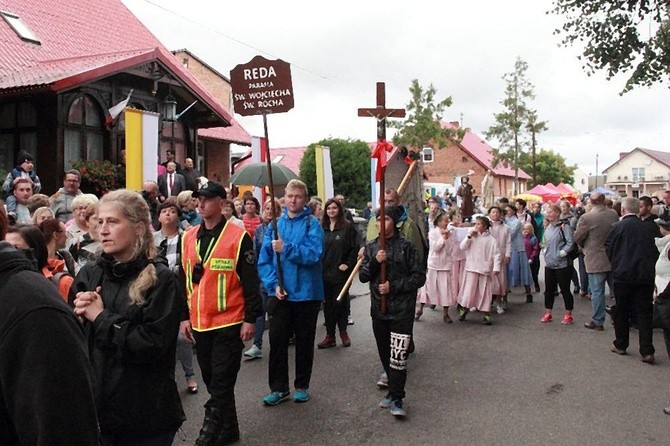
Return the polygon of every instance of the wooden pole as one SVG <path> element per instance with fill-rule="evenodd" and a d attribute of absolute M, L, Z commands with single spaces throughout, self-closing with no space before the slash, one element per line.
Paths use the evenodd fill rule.
<path fill-rule="evenodd" d="M 380 156 L 386 157 L 386 150 L 381 148 L 380 144 L 386 144 L 386 118 L 391 117 L 405 117 L 405 109 L 387 109 L 385 103 L 385 84 L 379 81 L 376 85 L 376 94 L 377 104 L 376 108 L 368 109 L 362 108 L 358 110 L 358 116 L 365 117 L 375 117 L 377 121 L 377 143 L 380 150 Z M 380 193 L 381 196 L 379 212 L 380 225 L 379 242 L 379 249 L 385 251 L 386 247 L 385 214 L 385 204 L 383 198 L 385 187 L 385 166 L 381 166 Z M 386 260 L 380 264 L 380 275 L 379 284 L 387 282 L 386 265 Z M 380 294 L 380 312 L 385 315 L 387 305 L 386 294 Z"/>
<path fill-rule="evenodd" d="M 418 165 L 418 161 L 414 160 L 407 171 L 397 190 L 397 193 L 399 196 L 403 194 L 404 189 L 411 178 L 417 165 Z"/>
<path fill-rule="evenodd" d="M 345 283 L 336 300 L 340 302 L 349 289 L 356 275 L 359 271 L 362 265 L 363 257 L 361 257 L 357 262 L 351 273 L 349 277 Z"/>
<path fill-rule="evenodd" d="M 266 143 L 266 166 L 268 170 L 269 188 L 272 209 L 271 218 L 272 225 L 275 241 L 279 238 L 275 212 L 275 199 L 273 178 L 269 139 L 268 135 L 267 114 L 263 113 L 263 117 L 264 131 Z M 283 270 L 281 264 L 280 252 L 276 252 L 278 285 L 282 294 L 284 291 Z"/>

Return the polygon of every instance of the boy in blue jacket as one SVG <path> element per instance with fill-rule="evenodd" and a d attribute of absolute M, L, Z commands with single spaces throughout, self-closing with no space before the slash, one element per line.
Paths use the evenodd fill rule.
<path fill-rule="evenodd" d="M 266 406 L 275 406 L 289 397 L 288 366 L 288 346 L 291 335 L 295 332 L 295 361 L 294 402 L 307 402 L 310 397 L 308 390 L 312 371 L 316 326 L 319 310 L 324 297 L 321 256 L 323 252 L 324 236 L 323 229 L 306 204 L 309 196 L 306 185 L 298 180 L 291 180 L 286 186 L 284 198 L 286 207 L 277 221 L 278 235 L 276 241 L 272 226 L 266 231 L 258 260 L 259 275 L 268 294 L 267 311 L 270 325 L 269 334 L 270 347 L 269 366 L 269 381 L 271 393 L 262 398 Z M 283 273 L 283 290 L 278 284 L 276 259 L 279 254 Z"/>

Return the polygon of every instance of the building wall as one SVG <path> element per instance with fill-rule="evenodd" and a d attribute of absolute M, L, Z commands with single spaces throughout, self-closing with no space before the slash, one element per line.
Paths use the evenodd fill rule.
<path fill-rule="evenodd" d="M 479 195 L 481 191 L 481 184 L 487 170 L 458 145 L 453 144 L 448 147 L 434 150 L 434 161 L 431 163 L 424 163 L 424 171 L 427 178 L 426 182 L 453 184 L 456 189 L 460 184 L 460 177 L 466 175 L 470 169 L 475 172 L 470 177 L 470 182 L 475 190 L 475 195 Z M 512 192 L 513 178 L 502 176 L 494 176 L 494 195 L 499 196 L 510 196 Z M 520 178 L 520 191 L 526 190 L 526 180 Z"/>
<path fill-rule="evenodd" d="M 230 144 L 218 140 L 202 139 L 204 144 L 205 160 L 205 171 L 203 173 L 208 179 L 219 182 L 222 184 L 227 186 L 230 176 L 230 161 L 229 156 Z"/>
<path fill-rule="evenodd" d="M 638 150 L 626 155 L 618 162 L 606 170 L 607 178 L 607 186 L 616 191 L 623 196 L 633 196 L 637 197 L 651 194 L 668 189 L 670 177 L 670 166 L 660 162 L 645 153 Z M 643 180 L 639 177 L 634 176 L 633 169 L 640 169 L 644 169 L 644 176 Z"/>
<path fill-rule="evenodd" d="M 220 76 L 220 74 L 214 71 L 206 65 L 202 63 L 187 53 L 182 51 L 174 54 L 180 64 L 186 68 L 203 84 L 207 91 L 211 93 L 228 111 L 231 111 L 231 87 L 229 82 Z"/>

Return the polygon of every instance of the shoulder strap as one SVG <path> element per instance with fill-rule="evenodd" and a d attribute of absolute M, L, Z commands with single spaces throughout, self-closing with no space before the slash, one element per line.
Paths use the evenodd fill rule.
<path fill-rule="evenodd" d="M 559 227 L 560 234 L 562 239 L 564 243 L 567 243 L 567 240 L 564 233 L 563 228 L 564 223 L 561 223 L 561 225 Z"/>
<path fill-rule="evenodd" d="M 51 282 L 52 282 L 58 289 L 60 280 L 63 276 L 67 275 L 69 274 L 65 271 L 62 271 L 55 274 L 50 277 Z"/>

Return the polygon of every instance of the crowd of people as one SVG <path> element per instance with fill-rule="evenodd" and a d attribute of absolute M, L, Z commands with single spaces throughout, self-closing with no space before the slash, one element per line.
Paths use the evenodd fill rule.
<path fill-rule="evenodd" d="M 170 445 L 185 417 L 174 376 L 176 361 L 181 364 L 188 392 L 198 393 L 193 350 L 209 397 L 196 445 L 226 445 L 240 440 L 234 390 L 242 360 L 263 358 L 263 334 L 268 324 L 268 392 L 260 401 L 269 408 L 290 399 L 297 403 L 309 402 L 315 348 L 330 349 L 353 345 L 347 329 L 351 322 L 347 282 L 358 270 L 360 281 L 369 284 L 371 320 L 382 372 L 376 384 L 388 392 L 378 404 L 396 417 L 405 417 L 407 365 L 414 348 L 414 323 L 423 316 L 425 307 L 442 307 L 443 322 L 464 321 L 477 311 L 487 327 L 506 313 L 511 288 L 522 287 L 527 304 L 540 292 L 539 271 L 544 264 L 544 311 L 538 322 L 551 324 L 556 296 L 561 295 L 564 309 L 561 324 L 572 325 L 575 294 L 592 300 L 592 315 L 583 328 L 603 332 L 607 313 L 611 313 L 616 335 L 610 351 L 627 355 L 630 324 L 638 328 L 640 360 L 653 365 L 653 301 L 670 297 L 670 190 L 657 205 L 650 197 L 626 197 L 614 203 L 596 192 L 583 203 L 533 203 L 528 210 L 525 200 L 500 198 L 487 209 L 475 207 L 472 188 L 465 179 L 459 189 L 460 205 L 430 196 L 423 217 L 413 221 L 395 189 L 385 189 L 381 209 L 370 210 L 365 234 L 359 234 L 341 193 L 322 203 L 298 180 L 290 180 L 280 200 L 261 202 L 249 192 L 232 200 L 223 185 L 184 173 L 172 154 L 157 182 L 147 181 L 139 192 L 119 188 L 100 197 L 79 191 L 80 173 L 72 169 L 63 175 L 63 187 L 50 196 L 40 194 L 42 187 L 29 154 L 20 152 L 16 168 L 5 178 L 6 212 L 0 212 L 0 284 L 0 306 L 14 309 L 0 314 L 0 444 L 40 443 L 40 437 L 61 444 Z M 5 289 L 9 276 L 14 283 L 31 283 L 21 288 L 21 300 Z M 323 310 L 326 336 L 316 344 L 319 311 Z M 293 383 L 289 378 L 289 345 L 295 347 Z M 33 365 L 39 360 L 51 362 L 50 374 Z M 665 328 L 664 339 L 670 357 L 670 329 Z M 33 405 L 16 403 L 24 398 L 31 391 Z"/>

